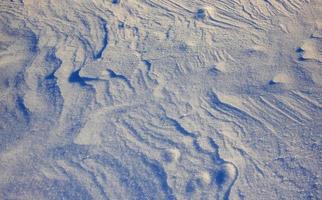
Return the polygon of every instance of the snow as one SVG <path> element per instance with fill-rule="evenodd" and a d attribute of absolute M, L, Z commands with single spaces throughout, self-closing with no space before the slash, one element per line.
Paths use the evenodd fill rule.
<path fill-rule="evenodd" d="M 253 0 L 94 0 L 90 1 L 56 0 L 5 0 L 0 3 L 0 199 L 176 199 L 180 200 L 197 199 L 273 199 L 322 199 L 321 153 L 322 131 L 322 5 L 321 0 L 288 0 L 284 1 L 268 0 L 263 1 Z"/>

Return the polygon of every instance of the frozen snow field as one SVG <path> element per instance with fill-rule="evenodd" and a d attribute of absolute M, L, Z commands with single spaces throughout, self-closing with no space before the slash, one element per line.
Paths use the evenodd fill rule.
<path fill-rule="evenodd" d="M 322 0 L 0 0 L 0 200 L 233 200 L 322 200 Z"/>

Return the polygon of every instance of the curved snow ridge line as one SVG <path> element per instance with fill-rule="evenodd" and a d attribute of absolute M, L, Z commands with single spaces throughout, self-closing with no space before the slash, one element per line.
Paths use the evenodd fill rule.
<path fill-rule="evenodd" d="M 226 169 L 228 173 L 228 176 L 232 176 L 233 178 L 233 179 L 228 187 L 227 191 L 225 192 L 224 197 L 223 199 L 225 200 L 229 200 L 229 196 L 231 192 L 231 190 L 234 185 L 234 184 L 238 178 L 238 168 L 233 163 L 229 162 L 225 162 L 226 166 L 228 164 L 232 165 L 225 168 L 228 168 Z"/>
<path fill-rule="evenodd" d="M 107 48 L 109 40 L 108 31 L 108 26 L 106 20 L 104 20 L 104 19 L 100 17 L 100 25 L 101 23 L 103 33 L 102 44 L 101 43 L 102 47 L 93 55 L 94 59 L 99 59 L 101 58 L 104 51 Z"/>
<path fill-rule="evenodd" d="M 217 185 L 223 192 L 222 196 L 219 197 L 220 199 L 229 200 L 230 193 L 232 188 L 234 184 L 238 178 L 238 170 L 237 166 L 233 163 L 229 161 L 227 161 L 221 158 L 219 154 L 219 147 L 212 138 L 208 138 L 208 144 L 210 145 L 211 149 L 211 150 L 207 149 L 203 149 L 206 148 L 201 146 L 203 143 L 198 144 L 198 139 L 197 137 L 194 141 L 194 146 L 198 152 L 204 154 L 209 155 L 212 159 L 214 163 L 218 168 L 214 170 L 211 174 L 210 181 Z M 207 177 L 202 177 L 206 180 L 203 181 L 207 181 Z"/>

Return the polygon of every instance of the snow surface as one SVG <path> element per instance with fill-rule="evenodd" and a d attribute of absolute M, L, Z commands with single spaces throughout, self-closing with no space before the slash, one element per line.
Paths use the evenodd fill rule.
<path fill-rule="evenodd" d="M 0 200 L 19 199 L 26 200 L 49 199 L 110 199 L 115 200 L 172 199 L 185 200 L 214 199 L 287 200 L 322 199 L 322 0 L 316 0 L 24 0 L 17 1 L 1 0 L 0 5 Z"/>

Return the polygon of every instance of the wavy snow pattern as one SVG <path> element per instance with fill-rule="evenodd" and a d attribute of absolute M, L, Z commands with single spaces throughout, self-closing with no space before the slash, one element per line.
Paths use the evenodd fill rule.
<path fill-rule="evenodd" d="M 316 0 L 259 1 L 255 0 L 225 1 L 157 0 L 33 1 L 5 1 L 0 3 L 0 199 L 214 199 L 319 199 L 322 195 L 321 184 L 322 82 L 321 66 L 322 30 L 322 3 Z"/>

